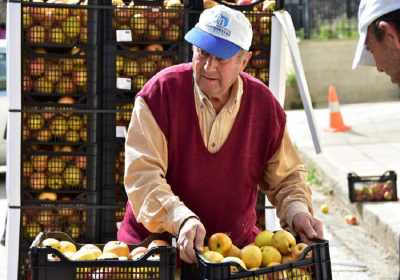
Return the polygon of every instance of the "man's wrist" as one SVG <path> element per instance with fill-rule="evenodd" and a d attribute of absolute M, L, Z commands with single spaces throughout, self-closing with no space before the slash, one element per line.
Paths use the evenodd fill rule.
<path fill-rule="evenodd" d="M 199 220 L 199 218 L 198 217 L 194 215 L 189 215 L 191 216 L 186 217 L 181 223 L 178 230 L 177 235 L 178 237 L 179 235 L 181 230 L 187 221 L 194 218 L 195 219 Z"/>

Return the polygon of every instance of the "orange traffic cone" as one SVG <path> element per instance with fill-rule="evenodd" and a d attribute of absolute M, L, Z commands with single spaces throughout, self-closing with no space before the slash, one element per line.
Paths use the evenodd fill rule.
<path fill-rule="evenodd" d="M 340 110 L 339 101 L 337 96 L 335 87 L 331 85 L 330 87 L 329 85 L 328 96 L 328 101 L 330 109 L 330 128 L 327 129 L 327 131 L 334 132 L 343 132 L 347 131 L 351 129 L 351 126 L 347 126 L 344 124 L 342 116 Z"/>

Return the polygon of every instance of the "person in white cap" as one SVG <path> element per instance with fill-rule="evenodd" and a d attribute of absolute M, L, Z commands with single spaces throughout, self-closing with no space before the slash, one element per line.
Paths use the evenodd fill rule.
<path fill-rule="evenodd" d="M 285 113 L 266 85 L 260 81 L 243 72 L 251 57 L 252 26 L 243 13 L 221 5 L 202 11 L 198 24 L 185 35 L 185 40 L 193 45 L 193 62 L 176 65 L 162 70 L 146 83 L 142 90 L 137 94 L 125 146 L 125 187 L 129 200 L 124 219 L 118 232 L 118 239 L 130 243 L 138 243 L 148 236 L 150 232 L 169 232 L 178 237 L 177 244 L 181 259 L 188 263 L 196 263 L 195 248 L 202 250 L 206 237 L 217 232 L 228 233 L 235 245 L 242 247 L 252 242 L 260 230 L 256 226 L 256 200 L 258 188 L 267 194 L 270 201 L 275 205 L 283 227 L 287 227 L 298 233 L 303 240 L 323 237 L 322 223 L 312 216 L 311 191 L 305 180 L 305 169 L 287 134 Z"/>
<path fill-rule="evenodd" d="M 358 21 L 359 39 L 353 63 L 353 69 L 360 65 L 369 65 L 376 66 L 377 70 L 385 73 L 391 77 L 392 82 L 400 85 L 400 0 L 361 0 L 358 15 Z"/>

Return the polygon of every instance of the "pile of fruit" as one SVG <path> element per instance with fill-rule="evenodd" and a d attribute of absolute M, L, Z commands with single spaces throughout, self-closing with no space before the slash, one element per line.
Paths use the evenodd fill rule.
<path fill-rule="evenodd" d="M 180 0 L 164 0 L 163 4 L 159 6 L 142 6 L 134 5 L 133 1 L 127 4 L 121 0 L 112 2 L 115 7 L 113 19 L 113 30 L 130 30 L 132 35 L 132 41 L 160 41 L 177 42 L 182 39 L 183 13 L 183 5 Z"/>
<path fill-rule="evenodd" d="M 87 122 L 87 114 L 67 112 L 70 110 L 61 110 L 66 108 L 58 108 L 58 112 L 55 110 L 51 110 L 48 106 L 45 109 L 37 110 L 37 112 L 23 112 L 23 141 L 32 140 L 45 143 L 58 142 L 68 142 L 68 144 L 75 144 L 84 143 L 88 141 Z M 44 111 L 49 108 L 48 112 Z"/>
<path fill-rule="evenodd" d="M 205 246 L 203 251 L 200 256 L 205 261 L 209 263 L 231 263 L 230 269 L 232 273 L 237 273 L 243 270 L 255 270 L 266 267 L 270 267 L 291 262 L 295 262 L 300 259 L 312 257 L 312 251 L 307 252 L 303 251 L 309 246 L 304 243 L 296 243 L 296 240 L 290 232 L 283 230 L 276 231 L 275 233 L 265 230 L 257 235 L 253 243 L 247 245 L 240 249 L 235 245 L 227 234 L 223 233 L 215 233 L 211 235 L 208 241 L 208 246 Z M 292 279 L 292 276 L 297 276 L 293 279 L 311 279 L 312 271 L 310 267 L 302 267 L 283 270 L 281 271 L 268 273 L 268 279 Z"/>
<path fill-rule="evenodd" d="M 354 190 L 354 200 L 359 202 L 366 201 L 391 201 L 395 199 L 393 181 L 389 180 L 385 182 L 362 183 L 355 183 Z"/>
<path fill-rule="evenodd" d="M 86 210 L 81 210 L 65 207 L 59 207 L 56 209 L 39 209 L 31 208 L 23 210 L 22 219 L 23 237 L 29 240 L 32 240 L 42 231 L 50 232 L 55 231 L 63 231 L 69 234 L 74 239 L 80 239 L 84 234 L 88 216 Z M 67 198 L 62 200 L 67 203 Z"/>
<path fill-rule="evenodd" d="M 76 56 L 71 56 L 67 55 L 61 58 L 51 58 L 44 56 L 48 53 L 44 50 L 40 50 L 40 55 L 36 55 L 25 59 L 23 65 L 23 93 L 33 93 L 47 96 L 51 96 L 55 95 L 60 96 L 69 96 L 87 93 L 87 70 L 85 54 L 78 49 L 74 48 L 72 51 Z"/>
<path fill-rule="evenodd" d="M 131 118 L 132 112 L 134 105 L 133 103 L 128 103 L 124 104 L 120 104 L 116 106 L 117 111 L 116 114 L 116 126 L 123 126 L 127 128 L 128 128 L 129 123 Z"/>
<path fill-rule="evenodd" d="M 87 156 L 81 155 L 56 155 L 52 156 L 41 154 L 34 154 L 25 157 L 22 163 L 22 173 L 23 185 L 30 190 L 39 193 L 38 197 L 40 200 L 40 192 L 56 192 L 62 190 L 75 190 L 79 191 L 87 189 L 86 167 L 87 165 Z"/>
<path fill-rule="evenodd" d="M 117 77 L 130 78 L 132 82 L 132 86 L 131 89 L 136 92 L 140 90 L 147 81 L 149 79 L 155 74 L 164 68 L 174 65 L 178 61 L 176 56 L 173 52 L 165 51 L 164 47 L 160 44 L 149 44 L 142 47 L 136 46 L 129 47 L 130 54 L 128 56 L 122 52 L 116 56 L 116 69 Z"/>
<path fill-rule="evenodd" d="M 76 8 L 44 7 L 24 6 L 22 10 L 22 22 L 25 41 L 29 44 L 33 45 L 48 44 L 46 43 L 61 45 L 75 45 L 87 43 L 88 37 L 87 24 L 88 20 L 86 8 Z M 54 3 L 54 1 L 47 1 L 47 3 Z M 36 0 L 33 2 L 43 2 L 39 0 Z M 85 2 L 80 5 L 84 6 Z"/>

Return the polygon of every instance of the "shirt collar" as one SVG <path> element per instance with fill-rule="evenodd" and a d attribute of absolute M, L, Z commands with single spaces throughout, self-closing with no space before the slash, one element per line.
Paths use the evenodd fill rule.
<path fill-rule="evenodd" d="M 230 113 L 234 112 L 236 108 L 240 106 L 240 101 L 242 97 L 243 93 L 243 82 L 242 78 L 238 75 L 238 80 L 236 92 L 235 90 L 232 95 L 229 99 L 225 106 L 229 113 Z M 208 104 L 212 105 L 211 104 L 206 94 L 203 93 L 196 82 L 194 78 L 194 91 L 202 105 L 206 106 Z"/>

